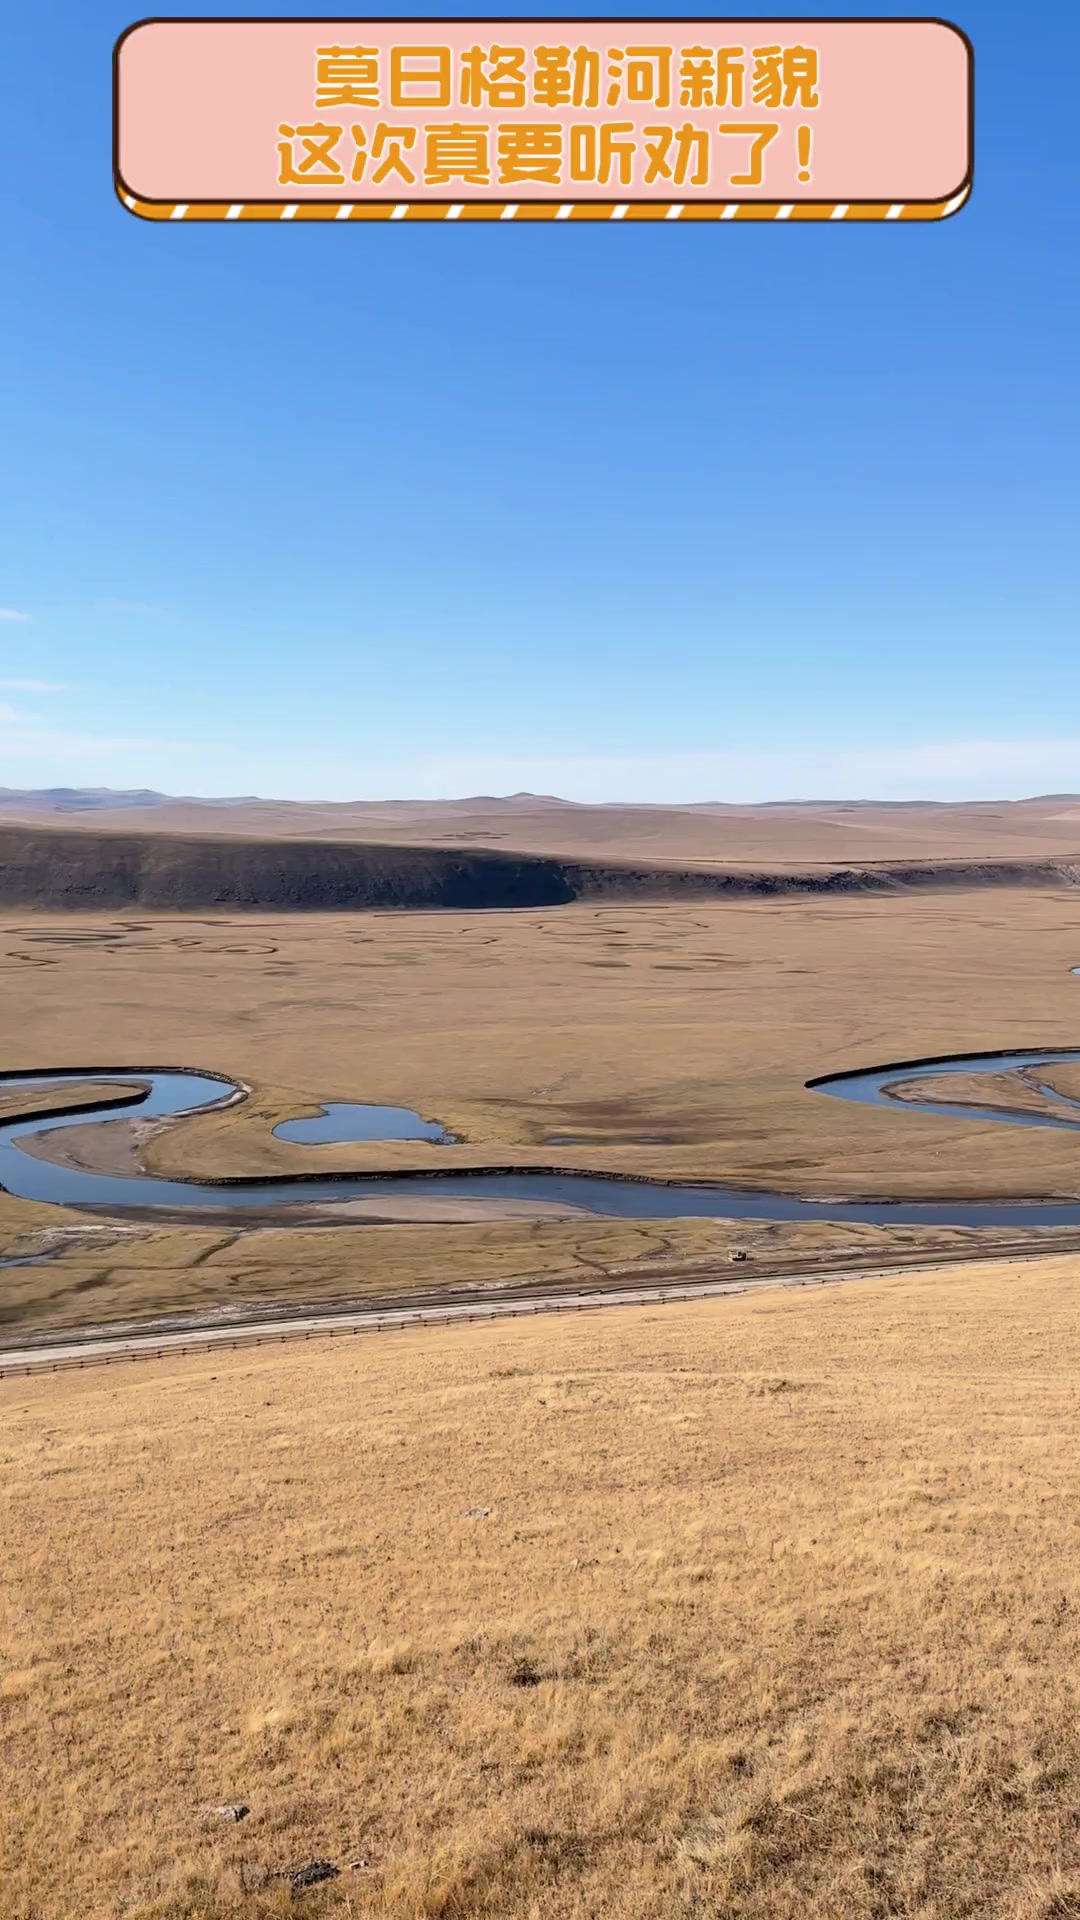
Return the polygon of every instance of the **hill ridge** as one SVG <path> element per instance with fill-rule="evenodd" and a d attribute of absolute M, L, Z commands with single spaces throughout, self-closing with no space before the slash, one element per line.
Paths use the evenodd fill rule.
<path fill-rule="evenodd" d="M 488 849 L 328 840 L 279 839 L 0 825 L 0 904 L 24 907 L 171 910 L 213 908 L 298 911 L 358 909 L 498 909 L 565 905 L 577 900 L 654 900 L 936 891 L 997 886 L 1068 887 L 1080 885 L 1080 863 L 1057 860 L 963 860 L 830 863 L 812 868 L 778 865 L 696 867 L 681 862 L 575 858 Z"/>

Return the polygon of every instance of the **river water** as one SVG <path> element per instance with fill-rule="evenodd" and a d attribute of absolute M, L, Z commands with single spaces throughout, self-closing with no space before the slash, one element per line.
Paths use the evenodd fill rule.
<path fill-rule="evenodd" d="M 666 1183 L 570 1171 L 440 1171 L 410 1175 L 319 1174 L 210 1181 L 163 1179 L 151 1174 L 105 1174 L 64 1167 L 25 1151 L 21 1142 L 61 1127 L 92 1126 L 113 1118 L 159 1120 L 205 1110 L 245 1096 L 233 1083 L 200 1072 L 176 1069 L 114 1070 L 89 1067 L 76 1072 L 0 1076 L 0 1091 L 41 1089 L 43 1109 L 62 1099 L 65 1086 L 106 1081 L 118 1091 L 115 1107 L 10 1121 L 0 1126 L 0 1185 L 15 1197 L 82 1208 L 147 1212 L 150 1217 L 265 1212 L 353 1199 L 380 1200 L 391 1218 L 396 1200 L 418 1196 L 539 1201 L 590 1214 L 651 1219 L 692 1216 L 779 1221 L 831 1220 L 872 1224 L 974 1227 L 1080 1226 L 1080 1198 L 1057 1201 L 815 1201 L 788 1194 L 713 1184 Z M 814 1080 L 807 1085 L 822 1096 L 891 1108 L 897 1127 L 916 1125 L 919 1112 L 971 1122 L 1080 1129 L 1080 1103 L 1046 1088 L 1054 1112 L 1024 1115 L 1005 1108 L 894 1101 L 886 1090 L 895 1083 L 948 1073 L 990 1074 L 1009 1069 L 1040 1069 L 1080 1061 L 1080 1048 L 1006 1052 L 891 1065 Z M 348 1140 L 394 1138 L 449 1140 L 443 1129 L 402 1108 L 327 1107 L 316 1120 L 284 1122 L 276 1131 L 287 1139 L 341 1140 L 334 1117 Z"/>

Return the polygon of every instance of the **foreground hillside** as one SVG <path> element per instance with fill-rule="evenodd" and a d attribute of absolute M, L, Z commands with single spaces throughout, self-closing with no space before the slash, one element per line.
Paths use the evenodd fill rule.
<path fill-rule="evenodd" d="M 719 1914 L 745 1920 L 1058 1920 L 1079 1911 L 1080 1454 L 1076 1451 L 1080 1265 L 1061 1259 L 784 1295 L 155 1364 L 0 1385 L 1 1656 L 6 1786 L 0 1869 L 9 1920 L 256 1920 L 300 1910 L 284 1876 L 318 1860 L 340 1871 L 304 1897 L 304 1912 L 441 1920 L 692 1920 Z M 250 1809 L 238 1824 L 209 1811 L 230 1802 Z"/>

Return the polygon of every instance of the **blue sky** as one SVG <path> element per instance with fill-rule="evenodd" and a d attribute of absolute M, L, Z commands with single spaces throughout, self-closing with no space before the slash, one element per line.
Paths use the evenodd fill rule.
<path fill-rule="evenodd" d="M 750 799 L 819 793 L 958 797 L 1080 788 L 1077 647 L 1079 140 L 1052 75 L 1073 72 L 1080 54 L 1080 8 L 973 0 L 952 14 L 975 40 L 978 68 L 977 188 L 961 216 L 928 226 L 154 226 L 128 217 L 113 197 L 110 174 L 110 57 L 113 38 L 137 14 L 99 0 L 41 0 L 6 21 L 4 235 L 9 276 L 0 312 L 5 389 L 0 411 L 0 785 L 90 784 L 334 798 L 543 789 L 581 798 Z M 1017 108 L 1017 66 L 1031 78 L 1035 112 Z"/>

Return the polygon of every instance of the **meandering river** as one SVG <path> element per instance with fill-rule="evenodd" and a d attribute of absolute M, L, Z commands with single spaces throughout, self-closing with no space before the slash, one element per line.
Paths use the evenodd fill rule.
<path fill-rule="evenodd" d="M 358 1199 L 379 1201 L 379 1216 L 393 1219 L 396 1202 L 417 1196 L 517 1200 L 599 1215 L 641 1218 L 689 1216 L 785 1221 L 831 1220 L 874 1224 L 973 1227 L 1080 1226 L 1080 1201 L 815 1201 L 788 1194 L 712 1184 L 671 1183 L 586 1172 L 502 1170 L 392 1174 L 301 1175 L 206 1180 L 166 1179 L 146 1172 L 99 1173 L 59 1163 L 23 1146 L 59 1128 L 92 1127 L 113 1119 L 165 1120 L 242 1100 L 246 1090 L 227 1080 L 191 1069 L 88 1069 L 0 1076 L 0 1091 L 40 1092 L 42 1112 L 0 1124 L 0 1186 L 17 1198 L 106 1211 L 143 1212 L 157 1218 L 207 1213 L 223 1218 Z M 916 1124 L 919 1112 L 971 1121 L 1080 1130 L 1080 1104 L 1050 1087 L 1041 1075 L 1059 1064 L 1080 1062 L 1080 1048 L 1008 1052 L 888 1065 L 809 1081 L 810 1089 L 823 1096 L 891 1108 L 897 1128 Z M 1043 1112 L 892 1097 L 890 1087 L 942 1074 L 989 1075 L 1024 1068 L 1047 1102 Z M 395 1138 L 448 1139 L 438 1125 L 400 1108 L 326 1107 L 318 1120 L 286 1122 L 277 1130 L 287 1138 L 332 1140 Z M 86 1111 L 61 1111 L 65 1087 L 105 1082 L 116 1089 L 115 1102 Z"/>

